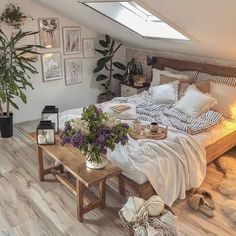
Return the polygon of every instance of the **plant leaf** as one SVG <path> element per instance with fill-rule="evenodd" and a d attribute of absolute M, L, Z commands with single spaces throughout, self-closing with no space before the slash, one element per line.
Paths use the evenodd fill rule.
<path fill-rule="evenodd" d="M 107 42 L 103 40 L 99 40 L 99 43 L 102 47 L 107 48 L 108 46 Z"/>
<path fill-rule="evenodd" d="M 16 109 L 19 110 L 19 109 L 18 105 L 11 100 L 9 100 L 10 104 Z"/>
<path fill-rule="evenodd" d="M 121 81 L 124 81 L 125 79 L 123 75 L 117 73 L 113 75 L 113 78 Z"/>
<path fill-rule="evenodd" d="M 108 57 L 104 57 L 99 59 L 97 63 L 97 67 L 104 67 L 105 65 L 111 58 L 109 55 Z"/>
<path fill-rule="evenodd" d="M 105 66 L 99 66 L 101 67 L 96 67 L 93 72 L 93 73 L 97 73 L 101 71 L 104 67 Z"/>
<path fill-rule="evenodd" d="M 122 70 L 126 71 L 124 70 L 126 70 L 126 66 L 119 62 L 114 62 L 113 65 L 119 69 Z"/>
<path fill-rule="evenodd" d="M 108 76 L 103 74 L 101 74 L 97 76 L 96 79 L 98 81 L 104 80 L 108 78 Z"/>
<path fill-rule="evenodd" d="M 106 34 L 105 37 L 106 43 L 109 45 L 111 41 L 111 40 L 110 36 Z"/>

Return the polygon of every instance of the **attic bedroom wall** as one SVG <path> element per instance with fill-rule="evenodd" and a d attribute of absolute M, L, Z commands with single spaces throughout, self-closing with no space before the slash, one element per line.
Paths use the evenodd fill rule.
<path fill-rule="evenodd" d="M 43 108 L 46 105 L 56 105 L 61 112 L 69 109 L 81 107 L 87 105 L 96 103 L 100 87 L 96 81 L 93 72 L 98 58 L 98 54 L 93 58 L 83 58 L 82 54 L 63 56 L 62 37 L 62 26 L 78 26 L 78 24 L 47 9 L 29 0 L 18 0 L 13 2 L 18 4 L 22 7 L 22 12 L 27 15 L 31 15 L 35 20 L 28 20 L 23 27 L 23 31 L 38 31 L 38 18 L 58 18 L 60 27 L 60 50 L 45 50 L 45 52 L 51 52 L 56 51 L 61 53 L 61 61 L 63 72 L 63 79 L 49 82 L 43 82 L 42 73 L 41 56 L 38 56 L 38 60 L 34 65 L 37 69 L 39 73 L 38 75 L 34 75 L 31 79 L 34 89 L 35 90 L 28 89 L 26 92 L 28 101 L 26 105 L 17 100 L 17 104 L 19 104 L 20 109 L 19 111 L 13 110 L 14 114 L 14 123 L 18 123 L 30 120 L 39 119 Z M 83 82 L 75 85 L 65 86 L 64 69 L 64 58 L 78 57 L 82 58 L 82 64 Z M 95 38 L 95 42 L 102 36 L 87 28 L 80 25 L 81 29 L 81 38 Z M 0 13 L 4 10 L 9 2 L 8 0 L 0 0 Z M 121 49 L 118 56 L 121 62 L 124 62 L 124 49 Z M 13 29 L 8 26 L 3 26 L 2 29 L 9 35 Z M 39 44 L 39 36 L 37 35 L 35 40 L 25 43 L 34 43 Z M 118 91 L 118 86 L 115 82 L 113 86 L 115 91 Z"/>
<path fill-rule="evenodd" d="M 132 59 L 133 58 L 134 58 L 139 62 L 141 63 L 143 68 L 143 72 L 148 81 L 152 80 L 151 79 L 151 66 L 147 66 L 147 56 L 152 57 L 159 57 L 170 58 L 172 59 L 190 61 L 204 63 L 218 65 L 232 67 L 236 67 L 236 61 L 219 59 L 213 58 L 205 57 L 175 53 L 165 52 L 154 50 L 137 48 L 127 47 L 125 49 L 125 53 L 126 63 Z"/>

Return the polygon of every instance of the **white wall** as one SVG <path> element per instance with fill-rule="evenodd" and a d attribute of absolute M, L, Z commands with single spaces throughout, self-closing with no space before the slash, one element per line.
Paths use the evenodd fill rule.
<path fill-rule="evenodd" d="M 41 109 L 46 105 L 56 105 L 61 111 L 84 106 L 90 104 L 95 103 L 99 92 L 100 87 L 96 81 L 93 73 L 96 63 L 98 55 L 94 58 L 82 58 L 83 83 L 67 86 L 65 86 L 64 73 L 64 58 L 79 57 L 84 57 L 80 54 L 73 56 L 70 55 L 66 56 L 63 55 L 62 42 L 62 31 L 60 31 L 61 43 L 61 50 L 60 48 L 63 70 L 63 79 L 49 82 L 43 82 L 42 77 L 41 59 L 39 55 L 38 61 L 34 64 L 38 70 L 39 74 L 32 76 L 31 81 L 35 89 L 35 90 L 28 89 L 26 93 L 28 102 L 24 104 L 17 99 L 20 109 L 19 111 L 13 110 L 14 114 L 14 122 L 17 123 L 40 118 Z M 27 15 L 31 15 L 35 20 L 31 21 L 27 21 L 23 28 L 24 32 L 26 30 L 38 31 L 38 18 L 50 18 L 52 17 L 59 18 L 60 29 L 64 26 L 78 26 L 78 23 L 75 23 L 29 0 L 19 0 L 15 1 L 22 7 L 22 12 Z M 82 38 L 93 38 L 98 39 L 99 35 L 93 31 L 81 26 L 81 34 Z M 9 0 L 0 0 L 0 12 L 4 10 Z M 3 25 L 3 31 L 9 34 L 12 28 Z M 118 56 L 124 62 L 124 49 L 122 49 Z M 36 39 L 36 43 L 39 43 L 39 38 L 37 35 Z M 56 50 L 46 50 L 46 52 L 51 52 Z M 113 87 L 117 88 L 117 82 Z"/>

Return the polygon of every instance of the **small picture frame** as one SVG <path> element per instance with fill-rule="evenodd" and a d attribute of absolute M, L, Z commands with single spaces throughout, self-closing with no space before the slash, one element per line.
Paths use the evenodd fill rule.
<path fill-rule="evenodd" d="M 64 59 L 65 73 L 65 82 L 66 86 L 75 84 L 82 83 L 83 82 L 82 71 L 82 62 L 81 58 L 66 58 L 68 59 Z"/>
<path fill-rule="evenodd" d="M 42 62 L 43 78 L 43 82 L 47 82 L 57 80 L 61 80 L 62 78 L 62 74 L 61 57 L 61 53 L 59 52 L 50 52 L 52 53 L 48 53 L 42 54 Z"/>
<path fill-rule="evenodd" d="M 83 41 L 83 57 L 86 58 L 93 58 L 95 56 L 95 52 L 94 39 L 92 38 L 84 38 Z"/>
<path fill-rule="evenodd" d="M 56 49 L 60 48 L 60 34 L 59 19 L 55 18 L 43 18 L 39 19 L 39 33 L 40 45 L 46 48 L 47 49 L 58 48 Z"/>
<path fill-rule="evenodd" d="M 81 52 L 81 31 L 80 27 L 63 27 L 63 43 L 64 55 L 80 54 Z"/>

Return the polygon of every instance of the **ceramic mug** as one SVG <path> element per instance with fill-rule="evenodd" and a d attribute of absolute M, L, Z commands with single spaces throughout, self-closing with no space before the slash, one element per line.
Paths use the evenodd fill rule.
<path fill-rule="evenodd" d="M 141 133 L 142 125 L 141 127 L 141 122 L 139 120 L 135 120 L 134 122 L 133 120 L 133 132 L 139 134 Z"/>
<path fill-rule="evenodd" d="M 152 122 L 149 126 L 149 127 L 151 131 L 152 132 L 157 133 L 159 129 L 159 127 L 158 123 L 154 122 Z"/>

